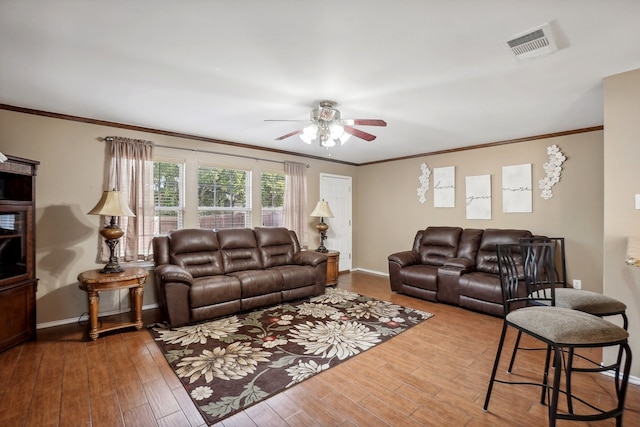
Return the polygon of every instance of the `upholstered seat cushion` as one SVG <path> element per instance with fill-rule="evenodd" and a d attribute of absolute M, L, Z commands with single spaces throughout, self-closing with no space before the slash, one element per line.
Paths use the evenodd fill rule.
<path fill-rule="evenodd" d="M 626 311 L 626 305 L 620 301 L 602 294 L 590 291 L 574 289 L 575 288 L 555 288 L 555 306 L 576 310 L 591 314 L 598 316 L 604 316 L 621 314 Z M 551 293 L 549 289 L 545 289 L 539 296 L 551 299 Z M 550 305 L 550 301 L 540 301 L 541 304 Z"/>
<path fill-rule="evenodd" d="M 424 264 L 419 264 L 406 267 L 400 271 L 399 276 L 402 284 L 412 286 L 417 288 L 430 290 L 435 292 L 437 289 L 437 283 L 438 267 Z"/>
<path fill-rule="evenodd" d="M 551 342 L 562 345 L 578 346 L 583 345 L 598 345 L 618 342 L 628 338 L 628 333 L 622 328 L 599 317 L 582 312 L 561 307 L 545 307 L 537 306 L 518 309 L 509 313 L 506 317 L 507 322 L 512 324 Z"/>
<path fill-rule="evenodd" d="M 626 309 L 626 305 L 620 301 L 605 295 L 595 292 L 570 288 L 558 288 L 555 290 L 556 298 L 556 306 L 580 311 L 600 316 L 624 313 Z"/>

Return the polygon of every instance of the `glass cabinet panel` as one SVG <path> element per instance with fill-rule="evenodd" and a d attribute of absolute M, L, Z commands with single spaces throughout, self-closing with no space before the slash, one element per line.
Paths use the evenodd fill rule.
<path fill-rule="evenodd" d="M 0 284 L 13 281 L 9 279 L 27 275 L 30 261 L 27 244 L 27 236 L 28 216 L 30 207 L 18 207 L 0 206 Z"/>

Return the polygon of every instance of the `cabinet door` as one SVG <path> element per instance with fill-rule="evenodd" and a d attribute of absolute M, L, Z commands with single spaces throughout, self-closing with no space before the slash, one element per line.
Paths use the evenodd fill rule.
<path fill-rule="evenodd" d="M 0 204 L 0 289 L 5 285 L 34 278 L 33 267 L 33 259 L 32 222 L 32 206 L 16 206 Z"/>
<path fill-rule="evenodd" d="M 0 351 L 16 344 L 35 337 L 35 303 L 36 281 L 34 280 L 23 283 L 6 286 L 0 288 Z"/>

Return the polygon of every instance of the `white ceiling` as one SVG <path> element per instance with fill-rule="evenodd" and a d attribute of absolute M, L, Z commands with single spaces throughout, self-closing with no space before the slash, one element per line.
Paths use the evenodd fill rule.
<path fill-rule="evenodd" d="M 603 77 L 640 68 L 640 0 L 315 0 L 119 0 L 0 0 L 0 103 L 22 107 L 170 131 L 334 159 L 357 164 L 448 149 L 603 125 Z M 302 143 L 298 136 L 275 142 L 274 138 L 302 127 L 296 123 L 264 122 L 265 119 L 308 119 L 310 110 L 323 99 L 336 101 L 343 118 L 384 118 L 388 127 L 359 127 L 378 136 L 372 143 L 352 137 L 344 146 L 327 149 Z M 515 63 L 505 51 L 505 40 L 550 21 L 560 49 L 555 53 L 529 62 Z"/>

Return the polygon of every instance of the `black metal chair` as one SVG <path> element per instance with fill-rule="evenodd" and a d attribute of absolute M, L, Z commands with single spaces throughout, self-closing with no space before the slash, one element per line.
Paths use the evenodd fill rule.
<path fill-rule="evenodd" d="M 503 326 L 483 409 L 487 412 L 494 383 L 534 385 L 541 387 L 541 404 L 548 398 L 549 426 L 555 426 L 557 420 L 594 421 L 616 417 L 617 425 L 621 425 L 631 362 L 631 352 L 627 340 L 629 335 L 625 329 L 594 315 L 576 310 L 556 306 L 556 275 L 547 273 L 555 270 L 555 243 L 534 241 L 511 245 L 498 245 L 498 258 L 505 312 Z M 565 390 L 561 389 L 562 369 L 569 373 L 574 372 L 573 362 L 575 349 L 584 348 L 600 348 L 617 347 L 617 362 L 605 368 L 613 372 L 617 381 L 613 381 L 617 403 L 614 408 L 599 408 L 596 403 L 587 401 L 585 397 L 574 394 L 571 388 L 571 376 L 567 375 Z M 541 383 L 497 379 L 496 376 L 507 332 L 510 327 L 541 341 L 546 345 L 547 354 Z M 572 405 L 573 400 L 581 402 L 588 413 L 574 413 Z M 567 398 L 567 411 L 558 411 L 559 397 L 563 393 Z M 553 379 L 549 378 L 551 360 L 553 360 Z"/>
<path fill-rule="evenodd" d="M 624 330 L 628 330 L 628 319 L 626 313 L 626 305 L 622 302 L 611 297 L 595 292 L 573 288 L 568 286 L 566 270 L 565 245 L 564 238 L 537 237 L 519 239 L 521 243 L 537 243 L 547 242 L 551 243 L 555 251 L 553 271 L 539 273 L 547 275 L 546 280 L 553 279 L 555 286 L 555 306 L 571 309 L 591 314 L 600 317 L 621 316 Z M 579 354 L 574 355 L 591 363 L 591 368 L 573 368 L 573 372 L 600 372 L 609 370 L 609 366 L 603 366 L 600 362 L 589 359 Z M 515 359 L 518 349 L 529 350 L 540 350 L 520 347 L 521 331 L 517 336 L 509 366 L 507 372 L 512 372 Z M 536 262 L 536 258 L 540 258 L 538 254 L 533 251 L 529 251 L 530 262 Z M 570 391 L 571 377 L 571 371 L 567 371 L 567 383 Z M 573 410 L 569 401 L 569 411 Z M 544 249 L 541 245 L 540 250 Z"/>

